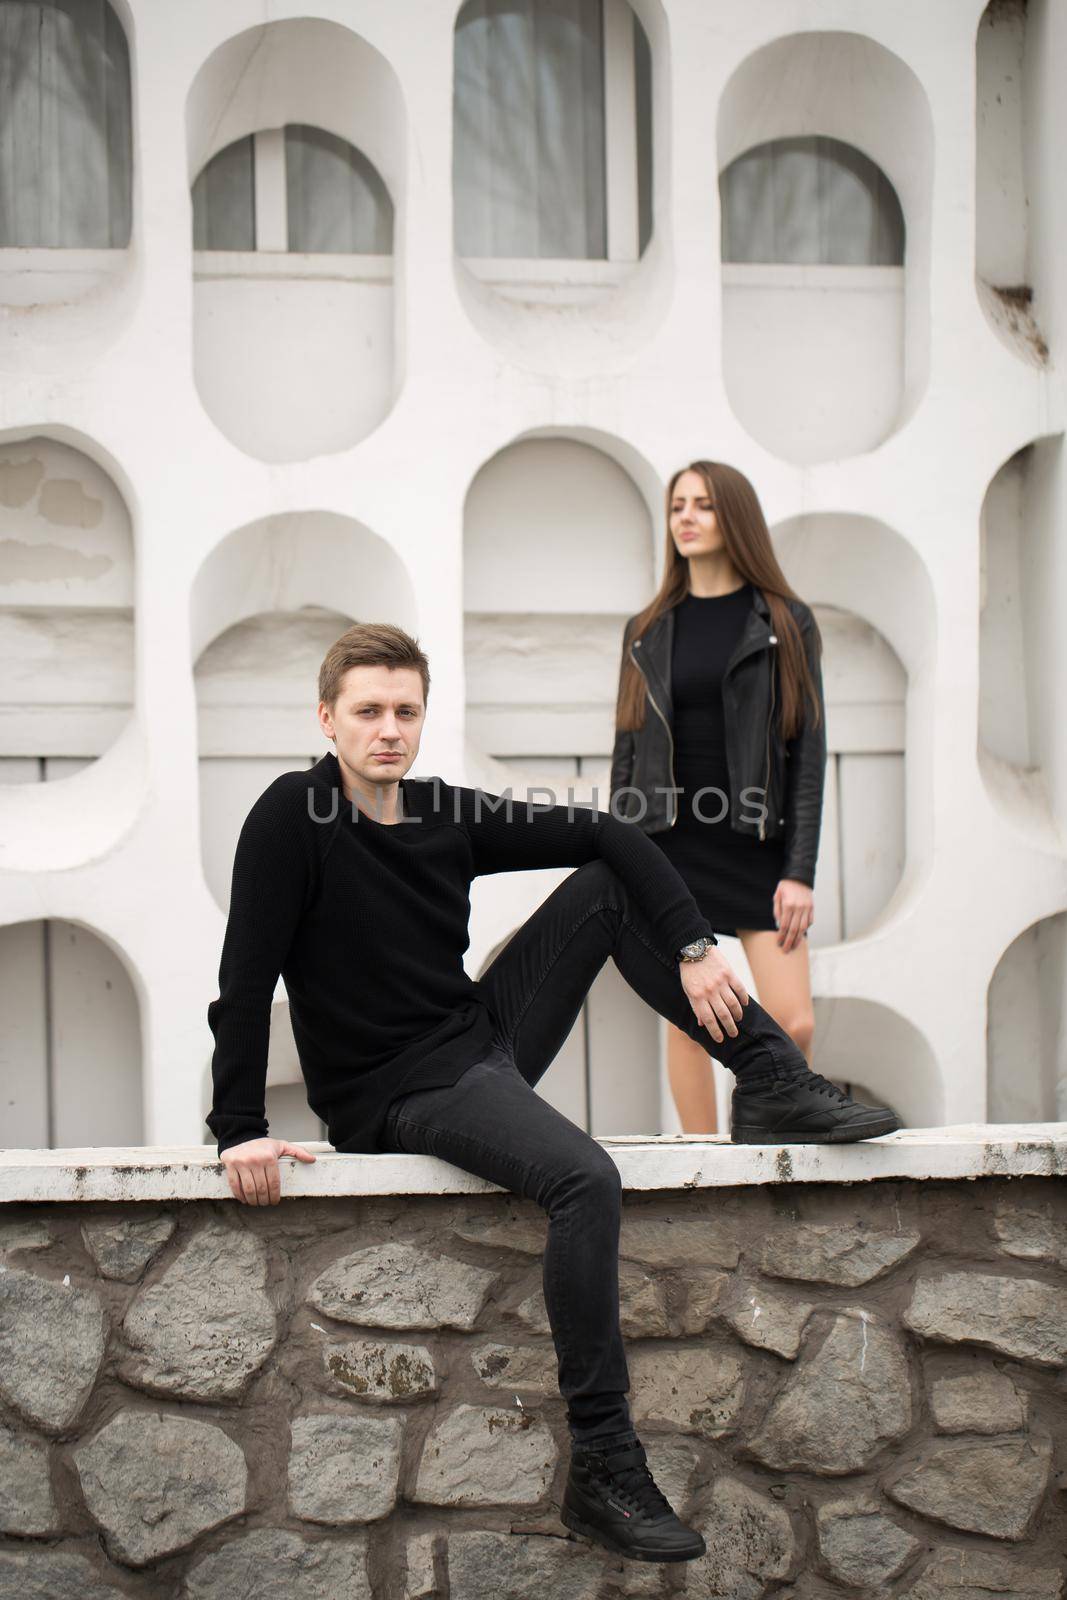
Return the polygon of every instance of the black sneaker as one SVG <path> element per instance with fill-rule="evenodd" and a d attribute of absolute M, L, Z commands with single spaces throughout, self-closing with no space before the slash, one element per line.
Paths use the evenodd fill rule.
<path fill-rule="evenodd" d="M 902 1123 L 893 1111 L 855 1103 L 845 1092 L 816 1072 L 802 1072 L 793 1080 L 771 1082 L 762 1089 L 742 1091 L 740 1084 L 734 1087 L 731 1106 L 731 1141 L 749 1144 L 788 1143 L 843 1143 L 878 1137 L 898 1130 Z"/>
<path fill-rule="evenodd" d="M 606 1452 L 573 1450 L 560 1520 L 573 1532 L 590 1538 L 614 1553 L 644 1562 L 667 1562 L 693 1560 L 706 1553 L 704 1537 L 682 1524 L 655 1482 L 646 1463 L 645 1449 L 639 1444 Z"/>

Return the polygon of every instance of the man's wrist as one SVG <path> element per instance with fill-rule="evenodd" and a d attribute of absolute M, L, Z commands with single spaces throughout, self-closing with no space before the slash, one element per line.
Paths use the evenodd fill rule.
<path fill-rule="evenodd" d="M 696 939 L 682 946 L 676 955 L 676 959 L 682 964 L 703 959 L 707 952 L 716 942 L 714 936 L 701 935 Z"/>

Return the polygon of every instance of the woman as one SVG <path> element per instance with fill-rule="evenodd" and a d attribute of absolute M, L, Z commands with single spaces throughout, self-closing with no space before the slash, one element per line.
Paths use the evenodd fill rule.
<path fill-rule="evenodd" d="M 697 461 L 673 475 L 667 493 L 668 534 L 664 577 L 656 597 L 625 628 L 611 777 L 611 801 L 617 816 L 631 818 L 655 839 L 672 861 L 717 933 L 738 934 L 762 1003 L 810 1060 L 814 1030 L 807 939 L 814 918 L 813 889 L 821 816 L 826 749 L 819 632 L 810 608 L 794 594 L 779 566 L 756 493 L 745 475 L 721 462 Z M 716 1132 L 714 1085 L 706 1052 L 678 1028 L 668 1024 L 668 1072 L 683 1132 Z"/>

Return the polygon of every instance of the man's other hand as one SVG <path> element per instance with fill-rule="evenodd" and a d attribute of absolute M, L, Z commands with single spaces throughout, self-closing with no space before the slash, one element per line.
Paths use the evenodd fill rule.
<path fill-rule="evenodd" d="M 223 1150 L 220 1158 L 226 1170 L 230 1188 L 236 1200 L 253 1205 L 277 1204 L 282 1196 L 278 1157 L 291 1156 L 306 1162 L 315 1162 L 316 1156 L 299 1145 L 283 1140 L 264 1137 L 246 1141 Z"/>
<path fill-rule="evenodd" d="M 697 1020 L 706 1027 L 716 1041 L 722 1043 L 724 1036 L 722 1029 L 732 1038 L 738 1035 L 737 1021 L 741 1020 L 743 1007 L 749 1003 L 749 996 L 743 984 L 716 947 L 712 945 L 700 960 L 680 962 L 680 978 Z"/>

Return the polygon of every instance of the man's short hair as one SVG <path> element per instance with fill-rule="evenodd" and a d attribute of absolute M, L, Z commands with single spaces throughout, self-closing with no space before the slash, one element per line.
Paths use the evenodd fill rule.
<path fill-rule="evenodd" d="M 332 644 L 323 660 L 319 674 L 319 699 L 332 709 L 340 692 L 344 675 L 352 667 L 381 665 L 391 668 L 413 668 L 419 672 L 422 680 L 424 702 L 428 701 L 430 679 L 428 659 L 415 640 L 401 628 L 390 624 L 357 623 L 347 630 Z"/>

